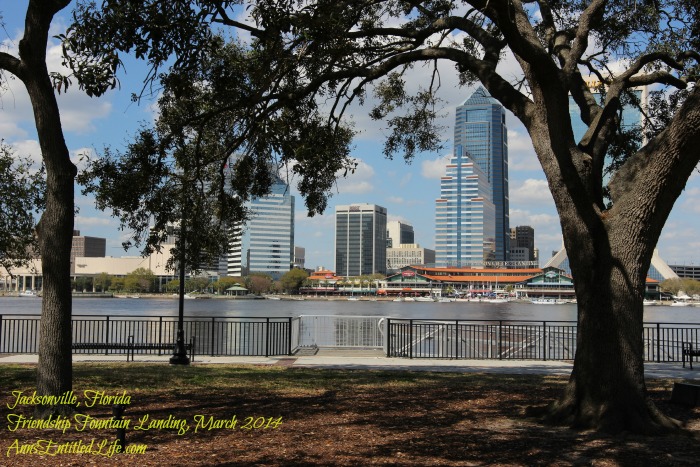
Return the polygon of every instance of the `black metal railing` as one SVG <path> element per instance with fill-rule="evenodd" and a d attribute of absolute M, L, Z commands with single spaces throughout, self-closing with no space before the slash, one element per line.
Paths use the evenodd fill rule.
<path fill-rule="evenodd" d="M 225 356 L 261 356 L 290 355 L 292 351 L 292 318 L 260 317 L 206 317 L 186 317 L 183 328 L 188 339 L 196 335 L 194 352 L 198 355 Z M 73 344 L 105 344 L 99 353 L 110 354 L 123 354 L 125 346 L 130 342 L 152 345 L 153 348 L 138 349 L 135 353 L 150 354 L 163 354 L 168 352 L 162 348 L 176 341 L 177 317 L 80 315 L 73 317 L 72 324 Z M 40 321 L 39 316 L 15 315 L 0 315 L 0 353 L 38 353 Z M 97 353 L 93 348 L 74 348 L 73 353 Z"/>
<path fill-rule="evenodd" d="M 226 356 L 261 356 L 290 355 L 309 333 L 325 346 L 346 345 L 350 342 L 365 342 L 364 338 L 358 340 L 354 334 L 372 332 L 372 346 L 383 346 L 389 357 L 465 359 L 509 359 L 572 360 L 576 350 L 576 321 L 440 320 L 388 318 L 366 326 L 367 317 L 343 317 L 343 322 L 353 319 L 359 320 L 361 326 L 343 325 L 343 340 L 338 344 L 338 317 L 334 317 L 333 326 L 320 325 L 328 320 L 306 320 L 303 327 L 299 318 L 279 317 L 185 317 L 184 328 L 186 339 L 196 336 L 194 351 L 195 355 Z M 164 354 L 169 344 L 176 342 L 177 317 L 80 315 L 72 317 L 73 344 L 104 344 L 99 351 L 88 348 L 74 348 L 75 353 L 123 354 L 125 346 L 130 342 L 151 345 L 136 352 L 146 354 Z M 682 362 L 682 346 L 684 341 L 700 348 L 700 323 L 657 323 L 645 323 L 643 328 L 644 360 L 650 362 Z M 0 315 L 0 353 L 38 353 L 40 318 L 35 315 Z M 329 339 L 324 338 L 323 333 L 332 333 Z M 307 327 L 318 326 L 311 332 Z"/>
<path fill-rule="evenodd" d="M 412 358 L 560 360 L 573 360 L 576 349 L 576 321 L 528 321 L 482 320 L 477 321 L 455 320 L 400 319 L 387 318 L 386 346 L 386 356 Z M 696 345 L 700 342 L 700 324 L 686 323 L 645 323 L 643 335 L 645 362 L 680 362 L 682 358 L 682 342 L 690 342 Z"/>

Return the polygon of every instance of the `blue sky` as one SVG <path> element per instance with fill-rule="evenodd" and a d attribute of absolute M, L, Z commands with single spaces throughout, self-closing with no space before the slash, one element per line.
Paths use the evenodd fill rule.
<path fill-rule="evenodd" d="M 453 67 L 447 64 L 442 67 L 440 96 L 444 102 L 440 123 L 443 127 L 444 150 L 438 153 L 423 154 L 407 165 L 400 156 L 388 161 L 382 154 L 384 128 L 382 122 L 372 122 L 367 115 L 369 108 L 353 108 L 353 119 L 358 133 L 352 153 L 359 163 L 356 173 L 338 181 L 325 214 L 308 219 L 302 198 L 296 192 L 296 245 L 306 247 L 306 267 L 334 268 L 334 207 L 339 204 L 372 203 L 387 207 L 389 220 L 399 220 L 412 224 L 416 233 L 416 242 L 425 247 L 434 248 L 434 204 L 439 195 L 439 177 L 444 175 L 445 158 L 451 150 L 455 108 L 469 96 L 474 89 L 458 87 Z M 128 63 L 126 73 L 120 76 L 121 87 L 98 99 L 90 98 L 74 87 L 58 97 L 65 137 L 74 160 L 78 163 L 79 154 L 86 152 L 93 154 L 105 146 L 122 149 L 141 124 L 152 122 L 154 117 L 154 101 L 145 100 L 138 104 L 130 102 L 130 94 L 141 90 L 144 68 L 137 63 Z M 535 229 L 535 241 L 543 264 L 562 243 L 558 217 L 544 177 L 524 127 L 510 113 L 507 119 L 509 146 L 510 226 L 529 225 Z M 700 264 L 700 175 L 696 172 L 689 181 L 685 191 L 676 204 L 659 241 L 660 254 L 669 264 Z M 0 136 L 20 154 L 40 160 L 40 153 L 28 96 L 18 80 L 10 80 L 8 87 L 0 90 Z M 79 209 L 75 224 L 82 234 L 107 238 L 107 256 L 136 255 L 136 251 L 124 252 L 120 244 L 129 233 L 119 230 L 118 221 L 95 209 L 93 200 L 78 194 L 75 202 Z M 0 32 L 0 48 L 14 54 L 20 37 L 27 0 L 14 0 L 0 5 L 5 27 Z M 49 70 L 61 70 L 60 46 L 54 39 L 48 49 Z M 418 67 L 407 76 L 408 87 L 415 89 L 428 77 L 429 70 Z M 64 32 L 70 17 L 70 7 L 54 20 L 52 34 Z M 517 76 L 517 69 L 511 59 L 499 70 L 507 76 Z"/>

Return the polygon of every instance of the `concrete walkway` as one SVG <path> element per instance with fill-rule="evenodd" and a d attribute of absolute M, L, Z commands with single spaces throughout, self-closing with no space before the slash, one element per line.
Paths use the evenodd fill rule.
<path fill-rule="evenodd" d="M 537 374 L 570 375 L 573 365 L 568 361 L 514 360 L 468 360 L 388 358 L 378 351 L 321 351 L 316 356 L 228 357 L 195 356 L 193 365 L 214 364 L 259 365 L 272 365 L 301 368 L 359 369 L 366 370 L 396 370 L 450 372 L 476 372 L 500 374 Z M 678 361 L 673 363 L 645 363 L 645 374 L 646 378 L 660 378 L 683 379 L 700 381 L 700 363 L 692 371 L 687 365 L 684 369 Z M 126 355 L 96 355 L 74 354 L 73 363 L 88 362 L 126 362 Z M 0 364 L 37 364 L 38 354 L 0 354 Z M 135 362 L 167 364 L 170 356 L 144 355 L 136 354 Z"/>

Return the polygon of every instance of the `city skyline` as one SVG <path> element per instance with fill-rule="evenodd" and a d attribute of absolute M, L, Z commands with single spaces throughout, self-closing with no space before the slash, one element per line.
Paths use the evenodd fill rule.
<path fill-rule="evenodd" d="M 453 73 L 444 72 L 439 96 L 445 104 L 439 112 L 437 124 L 443 127 L 443 151 L 419 154 L 409 166 L 399 154 L 390 160 L 382 156 L 382 144 L 387 131 L 384 123 L 371 120 L 368 115 L 372 102 L 368 95 L 367 107 L 350 109 L 358 134 L 351 153 L 359 162 L 355 173 L 337 182 L 324 214 L 310 218 L 306 216 L 303 200 L 296 203 L 295 218 L 295 244 L 306 248 L 306 265 L 310 270 L 322 265 L 332 270 L 334 263 L 334 206 L 355 203 L 378 204 L 387 208 L 389 220 L 397 220 L 414 225 L 415 243 L 434 250 L 435 219 L 434 202 L 440 196 L 439 183 L 453 146 L 453 126 L 456 106 L 472 94 L 475 88 L 461 87 Z M 142 123 L 150 124 L 157 113 L 153 99 L 146 95 L 141 103 L 131 102 L 131 94 L 142 90 L 141 80 L 145 74 L 144 66 L 130 59 L 126 64 L 129 74 L 120 76 L 120 88 L 109 92 L 100 99 L 90 99 L 75 86 L 58 96 L 65 136 L 72 158 L 80 168 L 82 153 L 94 158 L 106 145 L 121 151 Z M 535 247 L 539 249 L 541 266 L 550 256 L 551 252 L 560 249 L 562 241 L 558 218 L 547 184 L 527 133 L 511 113 L 506 113 L 509 168 L 510 225 L 531 225 L 537 234 Z M 661 256 L 671 264 L 700 264 L 700 177 L 697 172 L 690 179 L 666 224 L 658 245 Z M 2 96 L 0 114 L 0 135 L 19 154 L 40 162 L 40 152 L 29 99 L 20 82 L 11 80 Z M 93 198 L 80 195 L 78 187 L 76 194 L 77 213 L 75 227 L 87 236 L 107 238 L 106 253 L 110 256 L 138 255 L 135 249 L 124 252 L 121 246 L 127 232 L 120 232 L 118 222 L 107 213 L 95 210 Z M 5 29 L 2 33 L 2 47 L 10 52 L 17 51 L 27 1 L 19 0 L 3 6 Z M 48 50 L 48 66 L 51 71 L 61 71 L 60 43 L 52 38 Z M 408 91 L 415 91 L 424 81 L 424 71 L 419 67 L 406 75 Z M 50 36 L 62 33 L 70 20 L 70 10 L 65 10 L 54 23 Z M 291 194 L 298 196 L 295 180 L 291 180 Z M 447 71 L 448 64 L 439 64 L 442 70 Z"/>

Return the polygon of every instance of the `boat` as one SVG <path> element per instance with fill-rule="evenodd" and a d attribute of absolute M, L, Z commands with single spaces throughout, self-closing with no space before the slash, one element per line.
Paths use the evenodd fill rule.
<path fill-rule="evenodd" d="M 348 297 L 347 300 L 350 301 L 359 301 L 359 298 L 355 297 Z"/>
<path fill-rule="evenodd" d="M 657 302 L 654 300 L 649 300 L 645 299 L 644 301 L 643 299 L 643 305 L 646 306 L 653 306 L 657 305 Z"/>
<path fill-rule="evenodd" d="M 37 293 L 32 290 L 24 290 L 24 291 L 18 294 L 18 296 L 23 297 L 37 297 Z"/>
<path fill-rule="evenodd" d="M 548 298 L 537 298 L 533 299 L 530 299 L 531 303 L 539 305 L 558 305 L 565 304 L 568 302 L 565 300 L 554 299 Z"/>
<path fill-rule="evenodd" d="M 412 302 L 416 301 L 416 299 L 412 297 L 406 297 L 405 296 L 404 301 L 412 301 Z"/>
<path fill-rule="evenodd" d="M 416 296 L 415 301 L 420 302 L 434 302 L 434 299 L 431 297 L 417 297 Z"/>
<path fill-rule="evenodd" d="M 690 302 L 679 300 L 675 300 L 669 305 L 672 306 L 689 306 L 690 304 Z"/>
<path fill-rule="evenodd" d="M 402 302 L 405 300 L 401 297 L 398 297 L 392 300 L 395 302 Z"/>
<path fill-rule="evenodd" d="M 188 294 L 184 294 L 184 299 L 196 299 L 196 297 L 192 295 Z"/>

